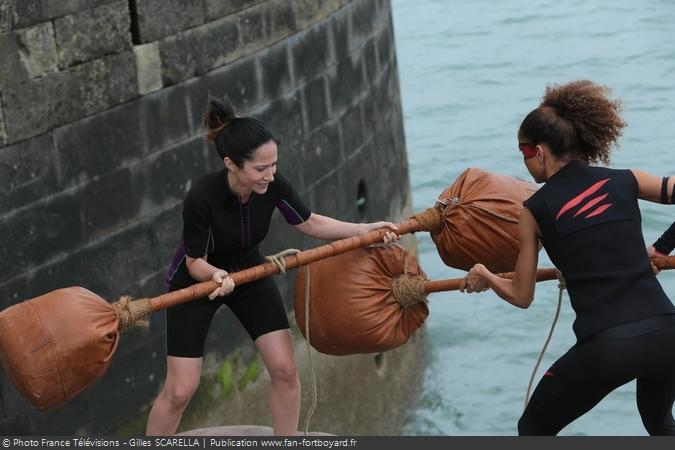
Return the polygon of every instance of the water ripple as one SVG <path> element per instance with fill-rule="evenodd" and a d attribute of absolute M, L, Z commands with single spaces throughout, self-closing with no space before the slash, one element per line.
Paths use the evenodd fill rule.
<path fill-rule="evenodd" d="M 414 210 L 419 211 L 433 205 L 439 193 L 469 166 L 530 179 L 515 149 L 517 129 L 525 114 L 536 107 L 547 85 L 585 77 L 611 86 L 624 103 L 624 115 L 630 126 L 625 130 L 622 148 L 613 158 L 616 167 L 637 167 L 658 174 L 675 168 L 673 152 L 675 145 L 675 51 L 675 4 L 667 0 L 646 0 L 638 4 L 629 0 L 566 1 L 536 0 L 527 4 L 529 13 L 523 13 L 523 1 L 392 0 Z M 420 398 L 404 429 L 405 434 L 499 435 L 515 434 L 527 382 L 553 316 L 558 293 L 554 282 L 538 284 L 535 303 L 526 311 L 513 308 L 489 292 L 467 296 L 456 292 L 430 295 L 430 316 L 426 324 L 431 355 Z M 564 435 L 645 435 L 635 405 L 635 387 L 633 382 L 612 393 L 598 407 L 563 430 Z M 460 277 L 464 273 L 444 266 L 429 235 L 419 235 L 420 263 L 430 278 Z M 566 300 L 557 329 L 541 368 L 550 364 L 575 342 L 570 328 L 575 316 Z M 640 202 L 645 238 L 652 243 L 673 220 L 673 211 L 656 204 Z M 675 273 L 663 273 L 658 277 L 668 293 L 675 297 Z M 542 265 L 551 263 L 542 254 Z"/>

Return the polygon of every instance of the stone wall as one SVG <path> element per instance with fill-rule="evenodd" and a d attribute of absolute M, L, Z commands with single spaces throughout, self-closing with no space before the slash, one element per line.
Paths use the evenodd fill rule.
<path fill-rule="evenodd" d="M 390 4 L 385 0 L 0 0 L 0 308 L 64 286 L 81 285 L 111 301 L 124 294 L 140 297 L 162 293 L 165 273 L 180 236 L 182 201 L 193 181 L 223 165 L 199 128 L 208 96 L 228 96 L 241 113 L 262 118 L 280 139 L 279 167 L 315 212 L 353 221 L 399 218 L 411 208 Z M 136 419 L 141 420 L 164 379 L 164 318 L 161 312 L 152 316 L 150 329 L 125 333 L 109 370 L 100 381 L 60 410 L 39 414 L 20 396 L 4 375 L 0 377 L 0 434 L 87 434 L 109 432 Z M 207 345 L 214 360 L 251 346 L 237 321 L 224 309 L 212 328 Z M 292 232 L 277 215 L 263 249 L 270 254 L 286 248 L 307 248 L 318 243 Z M 291 311 L 294 275 L 277 278 Z"/>

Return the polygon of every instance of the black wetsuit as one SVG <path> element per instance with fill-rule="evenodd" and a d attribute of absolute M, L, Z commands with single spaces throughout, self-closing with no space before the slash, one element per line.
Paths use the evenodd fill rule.
<path fill-rule="evenodd" d="M 670 254 L 675 247 L 675 222 L 674 222 L 653 245 L 656 250 L 661 253 L 665 255 Z"/>
<path fill-rule="evenodd" d="M 631 171 L 588 166 L 581 161 L 573 160 L 552 176 L 540 190 L 524 203 L 536 219 L 541 232 L 543 244 L 552 261 L 564 276 L 572 305 L 577 317 L 573 326 L 578 342 L 545 373 L 518 424 L 519 434 L 553 435 L 594 406 L 611 391 L 633 379 L 637 379 L 637 404 L 644 424 L 649 434 L 675 434 L 672 410 L 675 393 L 675 308 L 656 279 L 647 255 L 641 228 L 641 217 L 637 202 L 638 185 Z"/>
<path fill-rule="evenodd" d="M 253 192 L 246 203 L 241 203 L 238 196 L 231 191 L 227 178 L 227 171 L 224 169 L 201 178 L 188 193 L 184 203 L 183 216 L 183 240 L 176 253 L 167 279 L 169 290 L 177 290 L 198 282 L 189 275 L 186 264 L 186 255 L 195 258 L 206 257 L 209 264 L 232 273 L 265 262 L 264 258 L 259 251 L 258 245 L 266 236 L 274 209 L 278 208 L 289 224 L 296 225 L 308 219 L 311 213 L 285 178 L 278 172 L 265 193 L 260 195 Z M 275 283 L 271 277 L 236 287 L 231 294 L 211 300 L 204 298 L 167 309 L 167 354 L 172 356 L 199 357 L 203 355 L 204 346 L 210 323 L 217 309 L 224 303 L 234 312 L 253 340 L 264 334 L 289 327 L 285 308 Z"/>

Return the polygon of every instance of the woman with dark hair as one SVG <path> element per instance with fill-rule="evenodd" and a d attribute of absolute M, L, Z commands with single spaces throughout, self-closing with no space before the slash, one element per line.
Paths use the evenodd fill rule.
<path fill-rule="evenodd" d="M 587 81 L 575 81 L 564 85 L 549 87 L 540 105 L 525 117 L 518 132 L 518 142 L 528 170 L 535 180 L 546 183 L 524 203 L 519 226 L 520 251 L 513 280 L 501 279 L 479 263 L 473 267 L 463 282 L 463 290 L 473 292 L 491 288 L 501 297 L 515 306 L 527 308 L 533 300 L 540 242 L 564 277 L 576 318 L 573 327 L 578 342 L 548 369 L 540 381 L 518 423 L 520 435 L 555 435 L 567 425 L 591 409 L 609 393 L 637 378 L 637 406 L 645 427 L 651 435 L 674 435 L 675 427 L 672 412 L 675 388 L 675 309 L 653 273 L 643 239 L 638 199 L 672 204 L 675 178 L 660 178 L 638 170 L 617 170 L 591 165 L 597 162 L 608 163 L 612 146 L 616 144 L 625 124 L 619 116 L 620 103 L 608 97 L 609 89 Z"/>
<path fill-rule="evenodd" d="M 266 236 L 273 211 L 278 208 L 287 222 L 306 235 L 323 240 L 335 240 L 382 228 L 397 229 L 390 221 L 362 224 L 344 222 L 310 212 L 288 181 L 277 170 L 277 141 L 262 122 L 254 118 L 236 116 L 230 103 L 211 99 L 204 123 L 207 136 L 213 142 L 224 165 L 223 170 L 203 176 L 186 195 L 183 212 L 183 243 L 178 251 L 169 275 L 169 290 L 181 289 L 202 281 L 213 280 L 221 285 L 208 297 L 167 309 L 167 374 L 165 383 L 149 414 L 146 433 L 150 435 L 174 434 L 177 429 L 184 410 L 199 384 L 204 346 L 210 323 L 217 309 L 225 304 L 233 311 L 250 336 L 263 360 L 271 379 L 270 400 L 273 430 L 276 435 L 292 435 L 296 433 L 300 406 L 300 386 L 293 351 L 292 339 L 284 305 L 274 281 L 269 278 L 236 287 L 228 274 L 265 262 L 257 247 Z M 385 243 L 399 239 L 393 231 L 388 231 L 383 238 Z"/>

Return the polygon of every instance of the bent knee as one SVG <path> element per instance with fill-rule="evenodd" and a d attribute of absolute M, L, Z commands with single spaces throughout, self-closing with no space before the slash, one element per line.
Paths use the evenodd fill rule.
<path fill-rule="evenodd" d="M 285 383 L 288 384 L 294 384 L 298 382 L 298 372 L 296 364 L 293 362 L 285 362 L 283 363 L 274 365 L 273 367 L 268 367 L 268 371 L 273 382 Z"/>
<path fill-rule="evenodd" d="M 181 385 L 176 385 L 166 386 L 163 392 L 164 396 L 172 408 L 177 409 L 182 409 L 188 404 L 196 391 L 198 384 L 183 384 Z"/>

